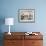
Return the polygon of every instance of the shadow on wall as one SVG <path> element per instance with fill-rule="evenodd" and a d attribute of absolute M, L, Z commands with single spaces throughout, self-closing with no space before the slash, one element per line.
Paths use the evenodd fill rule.
<path fill-rule="evenodd" d="M 4 46 L 3 43 L 3 38 L 4 40 L 3 33 L 0 33 L 0 46 Z"/>
<path fill-rule="evenodd" d="M 0 46 L 3 46 L 3 35 L 2 30 L 2 26 L 5 22 L 5 17 L 4 16 L 0 16 Z"/>
<path fill-rule="evenodd" d="M 5 23 L 5 17 L 4 16 L 0 16 L 0 33 L 2 33 L 2 25 L 6 24 Z"/>

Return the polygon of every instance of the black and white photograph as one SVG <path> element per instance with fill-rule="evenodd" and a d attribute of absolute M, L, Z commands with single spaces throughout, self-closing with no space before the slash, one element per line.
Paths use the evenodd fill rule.
<path fill-rule="evenodd" d="M 34 22 L 35 20 L 35 10 L 33 9 L 19 9 L 19 15 L 18 13 L 19 18 L 19 22 Z"/>

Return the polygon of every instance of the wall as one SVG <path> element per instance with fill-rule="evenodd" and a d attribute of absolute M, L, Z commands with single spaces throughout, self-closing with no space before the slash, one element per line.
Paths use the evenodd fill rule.
<path fill-rule="evenodd" d="M 23 31 L 21 32 L 26 31 L 31 31 L 29 32 L 34 31 L 38 31 L 42 32 L 46 31 L 46 20 L 45 22 L 46 18 L 46 8 L 45 4 L 46 6 L 46 1 L 44 0 L 1 0 L 1 12 L 0 16 L 2 17 L 6 17 L 4 18 L 9 17 L 13 17 L 15 20 L 14 26 L 11 27 L 11 31 L 14 31 L 12 32 L 17 31 Z M 26 8 L 29 9 L 27 8 L 31 9 L 35 9 L 35 23 L 19 23 L 18 20 L 18 9 L 24 9 L 22 8 Z M 4 23 L 1 27 L 2 32 L 8 31 L 8 28 Z"/>

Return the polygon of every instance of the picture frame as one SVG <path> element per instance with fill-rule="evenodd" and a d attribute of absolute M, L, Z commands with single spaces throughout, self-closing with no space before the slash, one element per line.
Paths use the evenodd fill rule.
<path fill-rule="evenodd" d="M 22 22 L 26 23 L 30 23 L 28 22 L 33 23 L 35 22 L 35 9 L 19 9 L 18 12 L 18 21 L 24 23 Z"/>

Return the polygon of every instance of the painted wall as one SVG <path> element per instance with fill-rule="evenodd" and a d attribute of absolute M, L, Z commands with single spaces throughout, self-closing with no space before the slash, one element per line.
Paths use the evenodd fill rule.
<path fill-rule="evenodd" d="M 46 0 L 0 0 L 1 1 L 1 5 L 0 9 L 1 11 L 0 18 L 3 17 L 1 18 L 6 17 L 4 18 L 9 17 L 13 17 L 15 20 L 14 26 L 11 27 L 11 31 L 14 31 L 12 32 L 17 31 L 23 31 L 21 32 L 27 31 L 31 32 L 32 31 L 38 31 L 42 32 L 46 31 Z M 35 23 L 19 23 L 18 20 L 18 9 L 24 9 L 22 8 L 26 8 L 29 9 L 27 8 L 31 9 L 35 9 Z M 3 32 L 8 31 L 8 25 L 7 27 L 4 23 L 1 27 L 1 31 Z"/>

